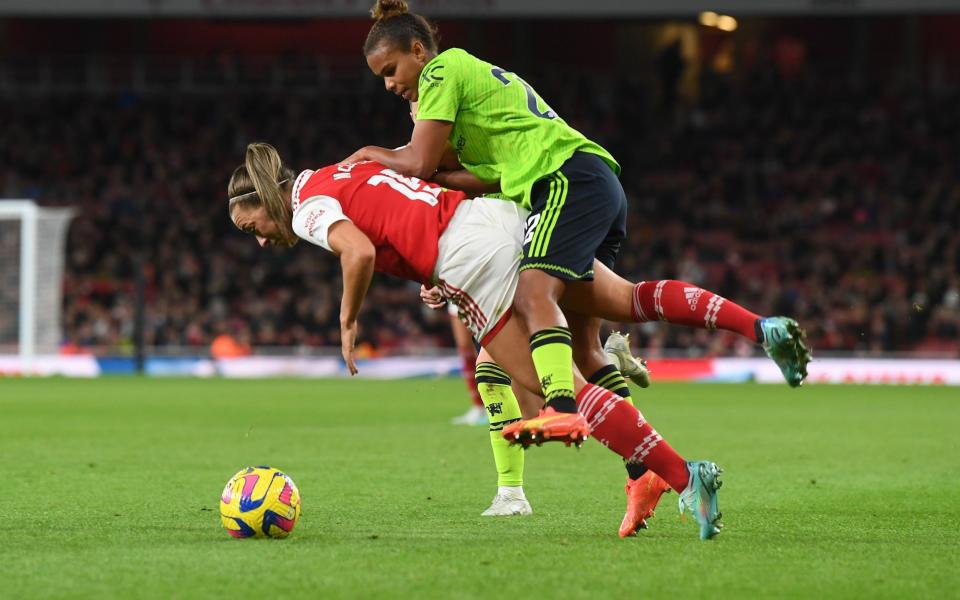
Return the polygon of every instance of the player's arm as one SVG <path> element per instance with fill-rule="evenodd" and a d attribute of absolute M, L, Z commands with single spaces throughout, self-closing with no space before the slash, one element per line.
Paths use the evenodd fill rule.
<path fill-rule="evenodd" d="M 437 168 L 438 171 L 451 171 L 463 169 L 457 153 L 451 145 L 447 142 Z M 410 101 L 410 117 L 412 122 L 416 127 L 417 119 L 416 117 L 418 108 L 418 101 Z"/>
<path fill-rule="evenodd" d="M 500 192 L 500 187 L 499 182 L 491 183 L 484 182 L 465 169 L 461 169 L 448 171 L 442 170 L 435 173 L 431 180 L 445 188 L 462 191 L 470 195 L 478 196 L 490 193 L 495 193 Z"/>
<path fill-rule="evenodd" d="M 448 144 L 445 149 L 436 173 L 432 176 L 431 180 L 445 188 L 462 191 L 468 194 L 477 196 L 489 193 L 496 193 L 500 191 L 499 182 L 489 183 L 480 179 L 465 169 L 460 162 L 456 151 Z"/>
<path fill-rule="evenodd" d="M 468 194 L 478 196 L 489 193 L 496 193 L 500 192 L 499 182 L 489 183 L 483 181 L 465 169 L 460 162 L 457 154 L 453 147 L 447 144 L 436 172 L 430 180 L 448 189 L 463 191 Z"/>
<path fill-rule="evenodd" d="M 456 53 L 445 53 L 433 60 L 430 74 L 422 74 L 418 102 L 411 103 L 410 112 L 414 125 L 410 143 L 403 147 L 395 150 L 371 146 L 360 149 L 342 162 L 349 163 L 367 160 L 379 162 L 387 167 L 404 175 L 427 179 L 431 178 L 443 162 L 445 153 L 449 156 L 448 141 L 462 101 L 462 66 Z"/>
<path fill-rule="evenodd" d="M 357 333 L 357 319 L 366 294 L 373 276 L 376 253 L 374 246 L 367 236 L 351 222 L 347 220 L 342 220 L 330 225 L 327 240 L 331 249 L 340 259 L 343 282 L 343 292 L 340 313 L 341 341 L 342 354 L 352 376 L 358 372 L 354 361 L 353 354 Z"/>
<path fill-rule="evenodd" d="M 444 151 L 438 166 L 438 171 L 455 171 L 463 169 L 456 151 L 448 144 L 447 144 Z"/>
<path fill-rule="evenodd" d="M 367 236 L 351 222 L 337 199 L 326 195 L 314 195 L 302 201 L 293 216 L 293 229 L 298 237 L 334 253 L 340 258 L 343 280 L 343 294 L 341 302 L 341 338 L 342 354 L 351 374 L 357 374 L 357 369 L 353 359 L 353 350 L 357 335 L 357 318 L 372 277 L 376 255 L 375 248 Z"/>
<path fill-rule="evenodd" d="M 417 120 L 410 143 L 395 150 L 374 146 L 369 146 L 362 148 L 343 160 L 340 164 L 347 164 L 365 161 L 375 161 L 403 175 L 428 179 L 437 171 L 448 145 L 447 141 L 453 126 L 452 122 L 429 120 Z"/>

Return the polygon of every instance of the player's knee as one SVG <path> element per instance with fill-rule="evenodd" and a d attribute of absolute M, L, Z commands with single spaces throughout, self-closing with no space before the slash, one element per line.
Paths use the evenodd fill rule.
<path fill-rule="evenodd" d="M 534 290 L 533 293 L 523 294 L 517 294 L 514 299 L 513 308 L 515 315 L 525 324 L 529 324 L 540 321 L 546 315 L 552 315 L 560 310 L 555 301 L 548 295 Z"/>
<path fill-rule="evenodd" d="M 513 310 L 515 315 L 524 322 L 528 321 L 528 316 L 534 313 L 536 301 L 531 295 L 517 293 L 514 298 L 513 303 Z"/>
<path fill-rule="evenodd" d="M 521 275 L 514 297 L 513 308 L 520 318 L 526 320 L 537 314 L 551 313 L 558 310 L 558 300 L 563 291 L 562 281 L 538 271 L 524 271 Z"/>

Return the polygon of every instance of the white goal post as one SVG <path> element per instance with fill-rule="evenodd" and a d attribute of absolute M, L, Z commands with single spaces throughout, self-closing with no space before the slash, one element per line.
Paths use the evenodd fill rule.
<path fill-rule="evenodd" d="M 66 234 L 73 213 L 71 209 L 38 207 L 33 200 L 0 200 L 0 354 L 19 354 L 22 372 L 29 374 L 34 357 L 41 353 L 56 353 L 61 340 L 62 293 Z"/>

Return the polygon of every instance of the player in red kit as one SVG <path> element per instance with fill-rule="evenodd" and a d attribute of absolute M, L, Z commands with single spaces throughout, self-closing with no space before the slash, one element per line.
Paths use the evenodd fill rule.
<path fill-rule="evenodd" d="M 543 393 L 526 344 L 529 334 L 509 313 L 523 241 L 522 224 L 527 215 L 517 204 L 490 199 L 470 200 L 463 193 L 448 191 L 415 178 L 405 177 L 372 162 L 333 166 L 316 171 L 303 171 L 296 177 L 283 164 L 273 148 L 262 143 L 249 146 L 246 163 L 235 171 L 228 187 L 231 219 L 238 228 L 256 236 L 261 245 L 292 245 L 302 238 L 338 254 L 343 269 L 344 291 L 341 306 L 342 353 L 351 373 L 357 372 L 353 357 L 357 317 L 374 269 L 441 288 L 445 297 L 459 306 L 461 318 L 496 363 L 532 393 Z M 580 410 L 590 428 L 554 432 L 556 441 L 581 442 L 589 432 L 629 462 L 643 462 L 681 494 L 681 507 L 690 509 L 698 519 L 702 539 L 719 533 L 716 493 L 718 486 L 716 465 L 705 461 L 686 463 L 634 408 L 609 391 L 585 381 L 577 371 L 575 384 Z M 598 264 L 594 286 L 572 289 L 560 303 L 567 309 L 616 321 L 643 320 L 650 314 L 667 314 L 664 291 L 671 282 L 631 284 Z M 707 291 L 695 288 L 709 308 L 703 319 L 709 325 L 736 330 L 740 322 L 726 323 L 713 308 L 724 300 Z M 746 320 L 760 318 L 737 306 Z M 652 298 L 645 298 L 645 289 L 653 287 Z"/>
<path fill-rule="evenodd" d="M 292 245 L 302 237 L 339 255 L 343 271 L 344 291 L 341 306 L 342 351 L 351 373 L 357 373 L 352 354 L 356 333 L 356 317 L 374 269 L 428 283 L 442 283 L 458 306 L 460 316 L 479 340 L 495 336 L 498 323 L 507 333 L 514 330 L 503 317 L 515 289 L 518 234 L 523 216 L 514 204 L 503 202 L 472 202 L 462 193 L 445 191 L 417 180 L 399 177 L 378 165 L 366 163 L 350 167 L 334 167 L 295 174 L 283 166 L 274 148 L 264 144 L 252 144 L 248 150 L 246 164 L 235 171 L 229 187 L 231 218 L 239 229 L 256 236 L 260 245 Z M 668 485 L 651 470 L 636 478 L 635 492 L 628 497 L 628 527 L 621 526 L 623 536 L 636 534 Z M 501 394 L 508 394 L 516 407 L 509 377 L 483 350 L 484 368 L 477 381 Z M 525 397 L 541 393 L 531 363 L 520 383 L 530 390 Z M 527 512 L 491 513 L 497 500 L 485 514 L 529 514 L 529 507 L 522 497 L 506 504 Z M 430 278 L 426 265 L 436 259 L 435 270 L 449 279 Z M 499 401 L 489 411 L 500 420 L 507 417 Z M 500 427 L 522 417 L 518 405 L 511 419 L 499 422 Z M 489 215 L 487 208 L 501 209 L 501 214 Z M 505 443 L 498 430 L 490 436 Z M 531 406 L 526 414 L 535 414 L 540 406 Z M 450 212 L 460 213 L 460 227 Z M 512 214 L 514 226 L 504 224 Z M 446 245 L 445 261 L 438 257 Z"/>

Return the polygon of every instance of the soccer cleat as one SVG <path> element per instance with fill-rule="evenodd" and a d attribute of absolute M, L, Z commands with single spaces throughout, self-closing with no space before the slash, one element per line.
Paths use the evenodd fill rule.
<path fill-rule="evenodd" d="M 586 419 L 578 413 L 568 413 L 558 412 L 551 407 L 545 407 L 535 418 L 517 421 L 505 427 L 502 433 L 503 437 L 512 444 L 521 443 L 525 449 L 532 444 L 540 445 L 545 442 L 555 441 L 562 442 L 566 445 L 574 444 L 579 448 L 587 438 L 590 431 Z"/>
<path fill-rule="evenodd" d="M 471 406 L 471 408 L 465 413 L 452 419 L 451 423 L 455 425 L 484 425 L 488 423 L 488 419 L 486 411 L 482 406 Z"/>
<path fill-rule="evenodd" d="M 636 536 L 638 530 L 647 528 L 646 520 L 654 515 L 654 510 L 662 495 L 670 490 L 669 485 L 660 477 L 649 470 L 640 477 L 634 481 L 628 477 L 625 489 L 627 497 L 627 508 L 618 532 L 620 537 Z"/>
<path fill-rule="evenodd" d="M 519 494 L 502 490 L 497 493 L 489 507 L 481 513 L 481 516 L 527 516 L 532 514 L 532 509 L 529 503 L 522 493 Z"/>
<path fill-rule="evenodd" d="M 792 387 L 799 387 L 807 376 L 807 366 L 811 359 L 811 352 L 805 343 L 806 335 L 795 320 L 785 317 L 774 316 L 761 319 L 759 323 L 763 334 L 762 346 L 767 354 L 779 367 L 788 384 Z"/>
<path fill-rule="evenodd" d="M 688 511 L 696 518 L 700 528 L 700 540 L 710 539 L 719 534 L 722 527 L 720 522 L 721 516 L 718 507 L 717 493 L 722 484 L 718 477 L 722 471 L 715 463 L 708 461 L 687 461 L 687 467 L 690 475 L 688 485 L 680 495 L 679 502 L 679 508 L 681 515 Z"/>
<path fill-rule="evenodd" d="M 650 375 L 645 360 L 636 358 L 632 354 L 629 343 L 629 334 L 624 335 L 615 331 L 610 334 L 605 341 L 603 349 L 611 363 L 626 377 L 642 388 L 648 388 L 651 382 Z"/>

